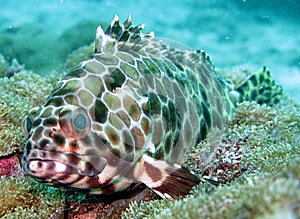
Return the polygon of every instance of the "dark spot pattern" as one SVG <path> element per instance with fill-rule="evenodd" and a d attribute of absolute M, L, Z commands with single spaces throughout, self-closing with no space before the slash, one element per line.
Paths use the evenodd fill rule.
<path fill-rule="evenodd" d="M 43 121 L 43 125 L 47 127 L 47 126 L 50 127 L 55 126 L 59 123 L 58 122 L 56 118 L 49 117 L 47 118 Z"/>
<path fill-rule="evenodd" d="M 117 87 L 121 87 L 123 84 L 126 78 L 122 72 L 117 68 L 112 68 L 112 69 L 108 71 L 112 71 L 111 72 L 104 80 L 108 90 L 111 91 L 115 90 Z"/>
<path fill-rule="evenodd" d="M 108 110 L 104 103 L 99 99 L 97 97 L 95 104 L 95 120 L 100 123 L 105 123 L 107 121 L 108 117 Z"/>
<path fill-rule="evenodd" d="M 62 135 L 58 134 L 54 134 L 53 139 L 55 144 L 59 146 L 64 146 L 65 142 L 65 139 Z"/>

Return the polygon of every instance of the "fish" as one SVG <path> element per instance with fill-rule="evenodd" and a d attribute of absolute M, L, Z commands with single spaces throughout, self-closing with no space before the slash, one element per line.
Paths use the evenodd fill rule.
<path fill-rule="evenodd" d="M 21 126 L 25 136 L 27 137 L 21 162 L 24 173 L 40 182 L 56 187 L 73 188 L 86 191 L 92 194 L 112 195 L 124 191 L 129 191 L 137 185 L 144 185 L 163 198 L 173 200 L 187 195 L 191 189 L 202 181 L 201 177 L 183 164 L 190 150 L 208 135 L 212 129 L 223 129 L 226 123 L 232 116 L 236 104 L 245 100 L 272 105 L 280 101 L 282 88 L 275 83 L 266 67 L 253 74 L 243 82 L 236 86 L 216 71 L 208 55 L 203 50 L 179 49 L 169 44 L 164 40 L 155 37 L 153 32 L 145 34 L 141 32 L 145 24 L 133 26 L 130 15 L 122 24 L 116 15 L 105 32 L 100 25 L 96 30 L 95 51 L 91 57 L 77 65 L 59 81 L 42 106 L 32 108 L 22 121 Z"/>

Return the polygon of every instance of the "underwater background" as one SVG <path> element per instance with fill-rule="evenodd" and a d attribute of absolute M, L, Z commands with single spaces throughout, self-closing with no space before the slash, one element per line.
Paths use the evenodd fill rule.
<path fill-rule="evenodd" d="M 260 218 L 300 218 L 300 146 L 300 0 L 232 0 L 228 1 L 216 0 L 167 0 L 161 1 L 149 0 L 145 1 L 55 0 L 11 0 L 1 2 L 0 11 L 0 218 L 152 218 Z M 57 81 L 73 66 L 90 54 L 97 26 L 101 25 L 105 30 L 116 13 L 123 22 L 130 14 L 134 25 L 145 23 L 144 33 L 154 31 L 156 37 L 165 39 L 183 48 L 202 49 L 209 55 L 217 71 L 230 75 L 237 73 L 237 79 L 243 71 L 255 72 L 263 66 L 267 66 L 277 84 L 282 85 L 284 93 L 281 104 L 273 106 L 260 105 L 253 102 L 245 102 L 237 105 L 233 119 L 226 124 L 227 129 L 221 137 L 214 133 L 195 147 L 188 157 L 185 165 L 200 172 L 204 169 L 217 172 L 221 178 L 230 183 L 217 187 L 207 184 L 196 186 L 187 197 L 174 201 L 159 199 L 150 192 L 137 196 L 135 200 L 122 200 L 118 202 L 106 202 L 99 198 L 76 192 L 68 192 L 39 183 L 22 173 L 19 159 L 22 154 L 25 141 L 20 125 L 22 118 L 32 107 L 41 105 L 52 90 Z M 240 157 L 240 163 L 228 163 L 232 155 Z"/>
<path fill-rule="evenodd" d="M 117 13 L 122 22 L 131 14 L 135 24 L 146 23 L 145 32 L 155 31 L 156 37 L 177 41 L 191 48 L 204 50 L 210 57 L 216 68 L 246 68 L 254 71 L 265 65 L 269 68 L 275 79 L 300 103 L 300 21 L 300 0 L 266 0 L 262 1 L 248 0 L 233 0 L 229 1 L 213 0 L 200 1 L 196 0 L 172 0 L 158 1 L 154 0 L 138 1 L 79 0 L 75 1 L 67 0 L 55 0 L 51 1 L 31 0 L 24 1 L 14 0 L 1 2 L 0 13 L 0 52 L 9 60 L 16 58 L 21 64 L 25 64 L 25 69 L 30 69 L 39 74 L 46 75 L 65 63 L 68 55 L 75 49 L 94 41 L 96 27 L 100 24 L 105 27 Z"/>

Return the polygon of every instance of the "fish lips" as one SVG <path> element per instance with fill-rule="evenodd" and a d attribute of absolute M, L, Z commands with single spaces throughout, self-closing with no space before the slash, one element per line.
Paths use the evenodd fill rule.
<path fill-rule="evenodd" d="M 107 164 L 106 158 L 100 156 L 92 155 L 82 155 L 75 153 L 71 153 L 55 152 L 56 154 L 55 159 L 48 155 L 53 153 L 53 152 L 42 150 L 43 155 L 44 154 L 43 158 L 41 157 L 34 157 L 32 158 L 28 157 L 23 160 L 23 170 L 25 174 L 29 175 L 34 178 L 38 179 L 43 180 L 54 178 L 58 175 L 62 174 L 65 175 L 70 175 L 75 174 L 79 176 L 88 176 L 92 177 L 98 175 L 104 169 Z M 41 150 L 38 151 L 41 153 Z"/>

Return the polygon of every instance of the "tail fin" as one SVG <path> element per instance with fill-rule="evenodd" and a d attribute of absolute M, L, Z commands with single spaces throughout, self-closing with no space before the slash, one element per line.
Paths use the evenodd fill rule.
<path fill-rule="evenodd" d="M 235 89 L 239 94 L 239 97 L 238 102 L 247 101 L 255 101 L 260 104 L 274 105 L 280 101 L 282 94 L 282 90 L 281 86 L 275 84 L 275 81 L 271 78 L 271 74 L 269 70 L 265 67 L 264 67 L 249 77 L 245 82 Z"/>

